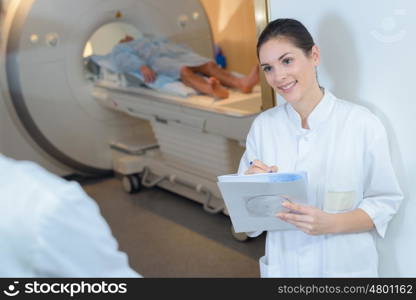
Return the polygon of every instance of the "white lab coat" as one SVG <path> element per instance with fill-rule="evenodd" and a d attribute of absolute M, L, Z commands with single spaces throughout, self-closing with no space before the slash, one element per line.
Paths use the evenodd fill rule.
<path fill-rule="evenodd" d="M 309 184 L 308 193 L 308 200 L 310 204 L 330 213 L 339 213 L 361 208 L 370 216 L 375 225 L 375 229 L 369 232 L 312 236 L 299 231 L 269 231 L 267 235 L 265 256 L 260 258 L 261 277 L 378 277 L 378 256 L 375 243 L 375 233 L 384 238 L 389 221 L 397 211 L 403 197 L 392 166 L 385 129 L 377 117 L 364 107 L 338 99 L 327 90 L 324 97 L 311 113 L 308 119 L 309 130 L 302 129 L 300 115 L 287 103 L 261 113 L 253 123 L 246 141 L 246 150 L 240 162 L 239 173 L 244 173 L 249 167 L 249 162 L 255 159 L 261 160 L 268 165 L 277 165 L 280 172 L 307 171 Z M 262 232 L 255 232 L 248 235 L 257 236 Z"/>
<path fill-rule="evenodd" d="M 113 238 L 109 226 L 100 214 L 97 204 L 89 198 L 77 183 L 67 181 L 49 173 L 34 163 L 28 162 L 18 162 L 0 155 L 0 277 L 142 277 L 129 267 L 126 254 L 119 251 L 117 241 Z"/>

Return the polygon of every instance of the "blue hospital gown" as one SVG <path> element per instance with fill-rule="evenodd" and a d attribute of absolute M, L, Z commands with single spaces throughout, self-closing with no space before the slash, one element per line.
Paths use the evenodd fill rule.
<path fill-rule="evenodd" d="M 126 43 L 122 43 L 115 46 L 112 51 L 111 56 L 113 64 L 119 73 L 137 72 L 141 66 L 146 65 L 158 74 L 167 76 L 175 80 L 180 80 L 180 69 L 185 66 L 199 66 L 213 60 L 201 56 L 195 53 L 190 49 L 183 46 L 172 43 L 165 38 L 155 38 L 143 37 Z"/>

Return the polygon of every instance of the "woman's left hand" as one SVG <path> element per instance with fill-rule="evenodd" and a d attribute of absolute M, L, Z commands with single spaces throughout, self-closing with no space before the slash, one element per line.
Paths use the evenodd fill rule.
<path fill-rule="evenodd" d="M 287 202 L 282 202 L 282 206 L 290 210 L 289 212 L 281 212 L 277 214 L 277 217 L 286 222 L 292 224 L 305 233 L 311 235 L 318 235 L 335 233 L 334 231 L 336 214 L 327 213 L 317 208 L 312 206 L 308 206 Z"/>

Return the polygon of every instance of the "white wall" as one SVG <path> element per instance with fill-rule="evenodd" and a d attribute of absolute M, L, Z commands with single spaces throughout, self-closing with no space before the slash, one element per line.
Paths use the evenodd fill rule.
<path fill-rule="evenodd" d="M 416 48 L 416 2 L 412 0 L 404 0 L 392 1 L 388 0 L 374 1 L 351 0 L 347 1 L 319 0 L 312 1 L 306 0 L 270 0 L 270 12 L 271 20 L 278 18 L 294 18 L 300 20 L 310 31 L 321 50 L 322 58 L 319 73 L 320 84 L 329 89 L 337 96 L 368 107 L 380 117 L 389 134 L 392 158 L 400 184 L 405 194 L 405 200 L 398 214 L 391 222 L 386 238 L 377 242 L 380 253 L 380 275 L 384 277 L 416 277 L 416 260 L 414 256 L 416 252 L 416 185 L 414 181 L 416 177 L 416 145 L 414 133 L 416 126 L 416 102 L 414 94 L 416 62 L 414 55 Z"/>

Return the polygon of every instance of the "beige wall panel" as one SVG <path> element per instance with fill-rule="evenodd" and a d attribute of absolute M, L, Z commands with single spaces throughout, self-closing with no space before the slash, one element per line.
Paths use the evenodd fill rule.
<path fill-rule="evenodd" d="M 227 59 L 227 69 L 245 74 L 249 73 L 252 67 L 257 64 L 256 49 L 256 28 L 254 12 L 254 5 L 252 0 L 200 0 L 208 15 L 212 30 L 215 43 L 219 45 Z"/>

